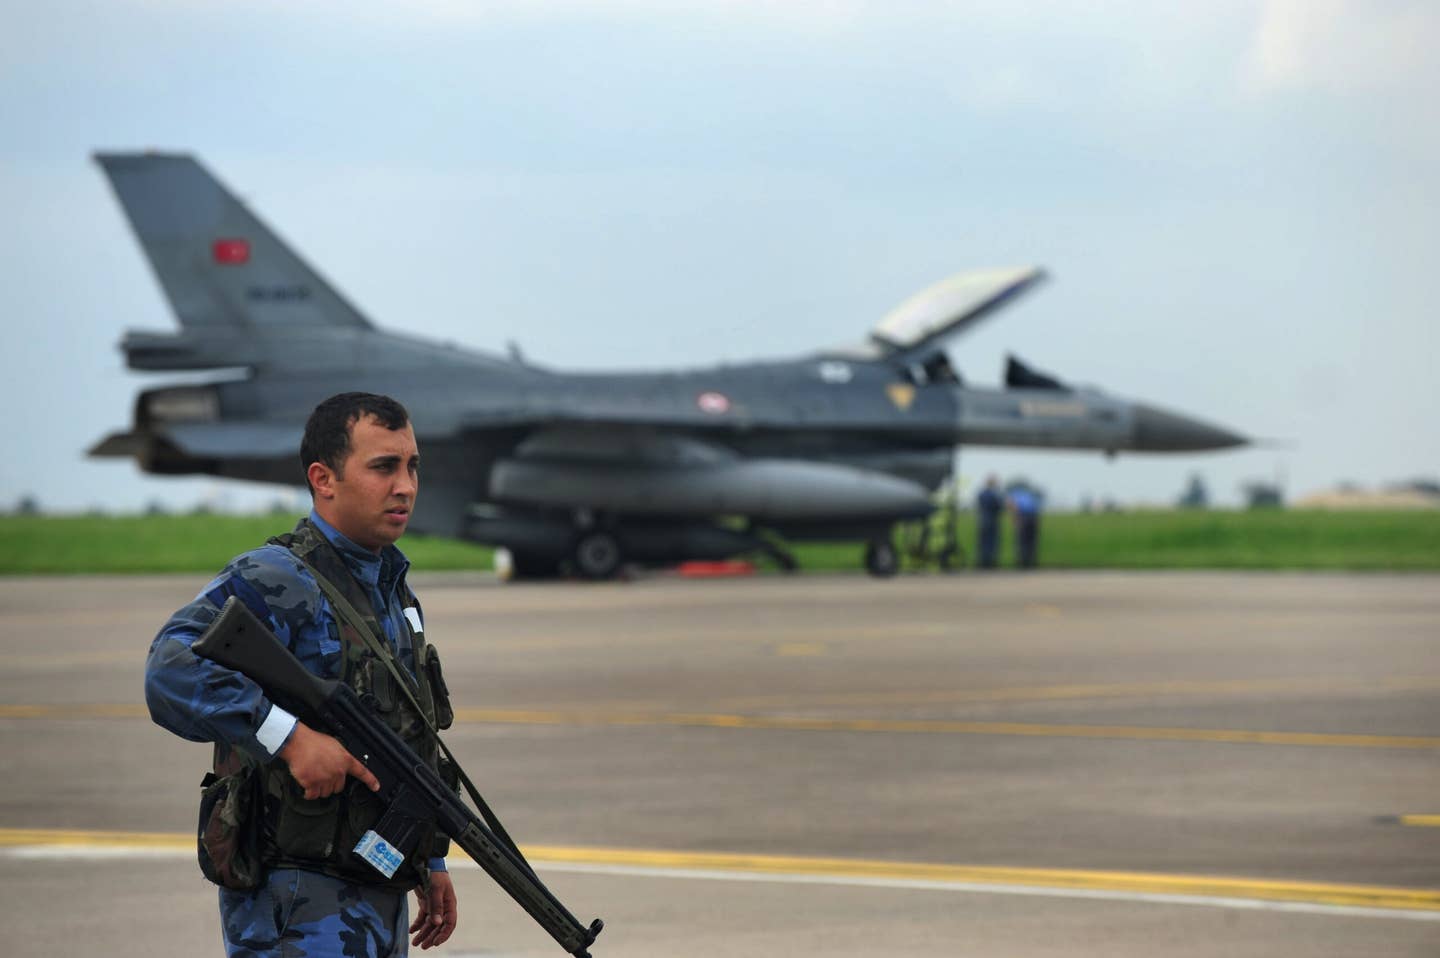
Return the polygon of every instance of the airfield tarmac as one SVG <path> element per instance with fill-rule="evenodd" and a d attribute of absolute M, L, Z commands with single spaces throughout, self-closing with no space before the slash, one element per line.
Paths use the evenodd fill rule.
<path fill-rule="evenodd" d="M 446 738 L 554 891 L 582 921 L 602 915 L 608 926 L 592 951 L 601 956 L 954 955 L 1014 956 L 1436 956 L 1440 945 L 1440 576 L 1038 572 L 870 580 L 856 575 L 696 581 L 662 577 L 615 585 L 497 586 L 481 575 L 416 575 L 430 638 L 441 648 L 460 718 Z M 154 728 L 142 707 L 143 654 L 160 622 L 204 584 L 201 576 L 0 580 L 5 666 L 0 678 L 0 938 L 5 956 L 221 954 L 213 891 L 199 876 L 188 835 L 209 750 Z M 462 924 L 443 956 L 547 956 L 562 952 L 477 869 L 455 865 Z"/>

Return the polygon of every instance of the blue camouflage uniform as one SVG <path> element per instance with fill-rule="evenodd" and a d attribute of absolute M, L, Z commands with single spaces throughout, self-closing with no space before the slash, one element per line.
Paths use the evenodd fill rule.
<path fill-rule="evenodd" d="M 235 557 L 195 599 L 172 616 L 152 643 L 146 667 L 146 698 L 154 721 L 188 741 L 226 743 L 263 762 L 276 756 L 292 732 L 295 718 L 270 702 L 256 684 L 240 674 L 194 654 L 190 648 L 232 594 L 250 608 L 310 671 L 324 678 L 339 679 L 342 654 L 335 613 L 310 572 L 287 548 L 269 544 Z M 227 954 L 234 958 L 387 958 L 407 954 L 408 909 L 405 893 L 360 885 L 314 872 L 285 868 L 270 870 L 263 885 L 251 893 L 220 888 L 220 908 Z M 419 607 L 407 608 L 408 591 L 401 587 L 409 562 L 396 546 L 388 546 L 378 555 L 351 542 L 312 511 L 309 520 L 335 547 L 353 576 L 364 588 L 384 632 L 405 668 L 415 674 L 414 652 L 406 619 L 416 632 L 423 631 Z M 444 860 L 431 859 L 430 870 L 444 871 Z"/>

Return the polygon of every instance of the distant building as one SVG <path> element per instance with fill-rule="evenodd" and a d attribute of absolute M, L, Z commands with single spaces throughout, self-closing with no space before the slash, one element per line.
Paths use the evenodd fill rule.
<path fill-rule="evenodd" d="M 1367 490 L 1352 483 L 1343 483 L 1333 489 L 1310 494 L 1294 502 L 1295 508 L 1339 510 L 1419 510 L 1440 508 L 1440 485 L 1430 480 L 1414 480 L 1408 482 L 1395 484 L 1379 490 Z"/>
<path fill-rule="evenodd" d="M 1433 497 L 1440 498 L 1440 479 L 1432 478 L 1416 478 L 1396 485 L 1392 488 L 1399 490 L 1416 492 Z"/>

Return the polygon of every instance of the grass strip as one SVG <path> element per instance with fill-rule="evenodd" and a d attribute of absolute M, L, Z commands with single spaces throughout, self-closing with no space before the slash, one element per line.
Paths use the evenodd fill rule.
<path fill-rule="evenodd" d="M 1413 571 L 1440 571 L 1440 511 L 1340 512 L 1266 510 L 1243 512 L 1172 511 L 1046 515 L 1042 522 L 1040 556 L 1042 566 L 1050 568 Z M 293 526 L 295 517 L 284 514 L 235 516 L 233 515 L 0 517 L 0 574 L 204 573 L 217 571 L 232 557 Z M 410 535 L 400 543 L 418 569 L 428 571 L 489 569 L 493 553 L 489 548 L 454 540 Z M 805 571 L 852 570 L 860 568 L 863 543 L 803 543 L 794 550 Z M 961 543 L 972 558 L 974 541 L 972 517 L 961 516 Z M 1007 534 L 1002 557 L 1009 564 L 1013 537 Z M 907 559 L 911 567 L 925 564 Z"/>

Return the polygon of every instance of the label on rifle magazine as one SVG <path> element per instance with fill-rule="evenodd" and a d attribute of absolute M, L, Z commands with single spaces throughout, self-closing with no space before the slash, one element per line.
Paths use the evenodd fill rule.
<path fill-rule="evenodd" d="M 388 878 L 392 878 L 404 861 L 404 856 L 373 830 L 366 832 L 353 851 Z"/>

